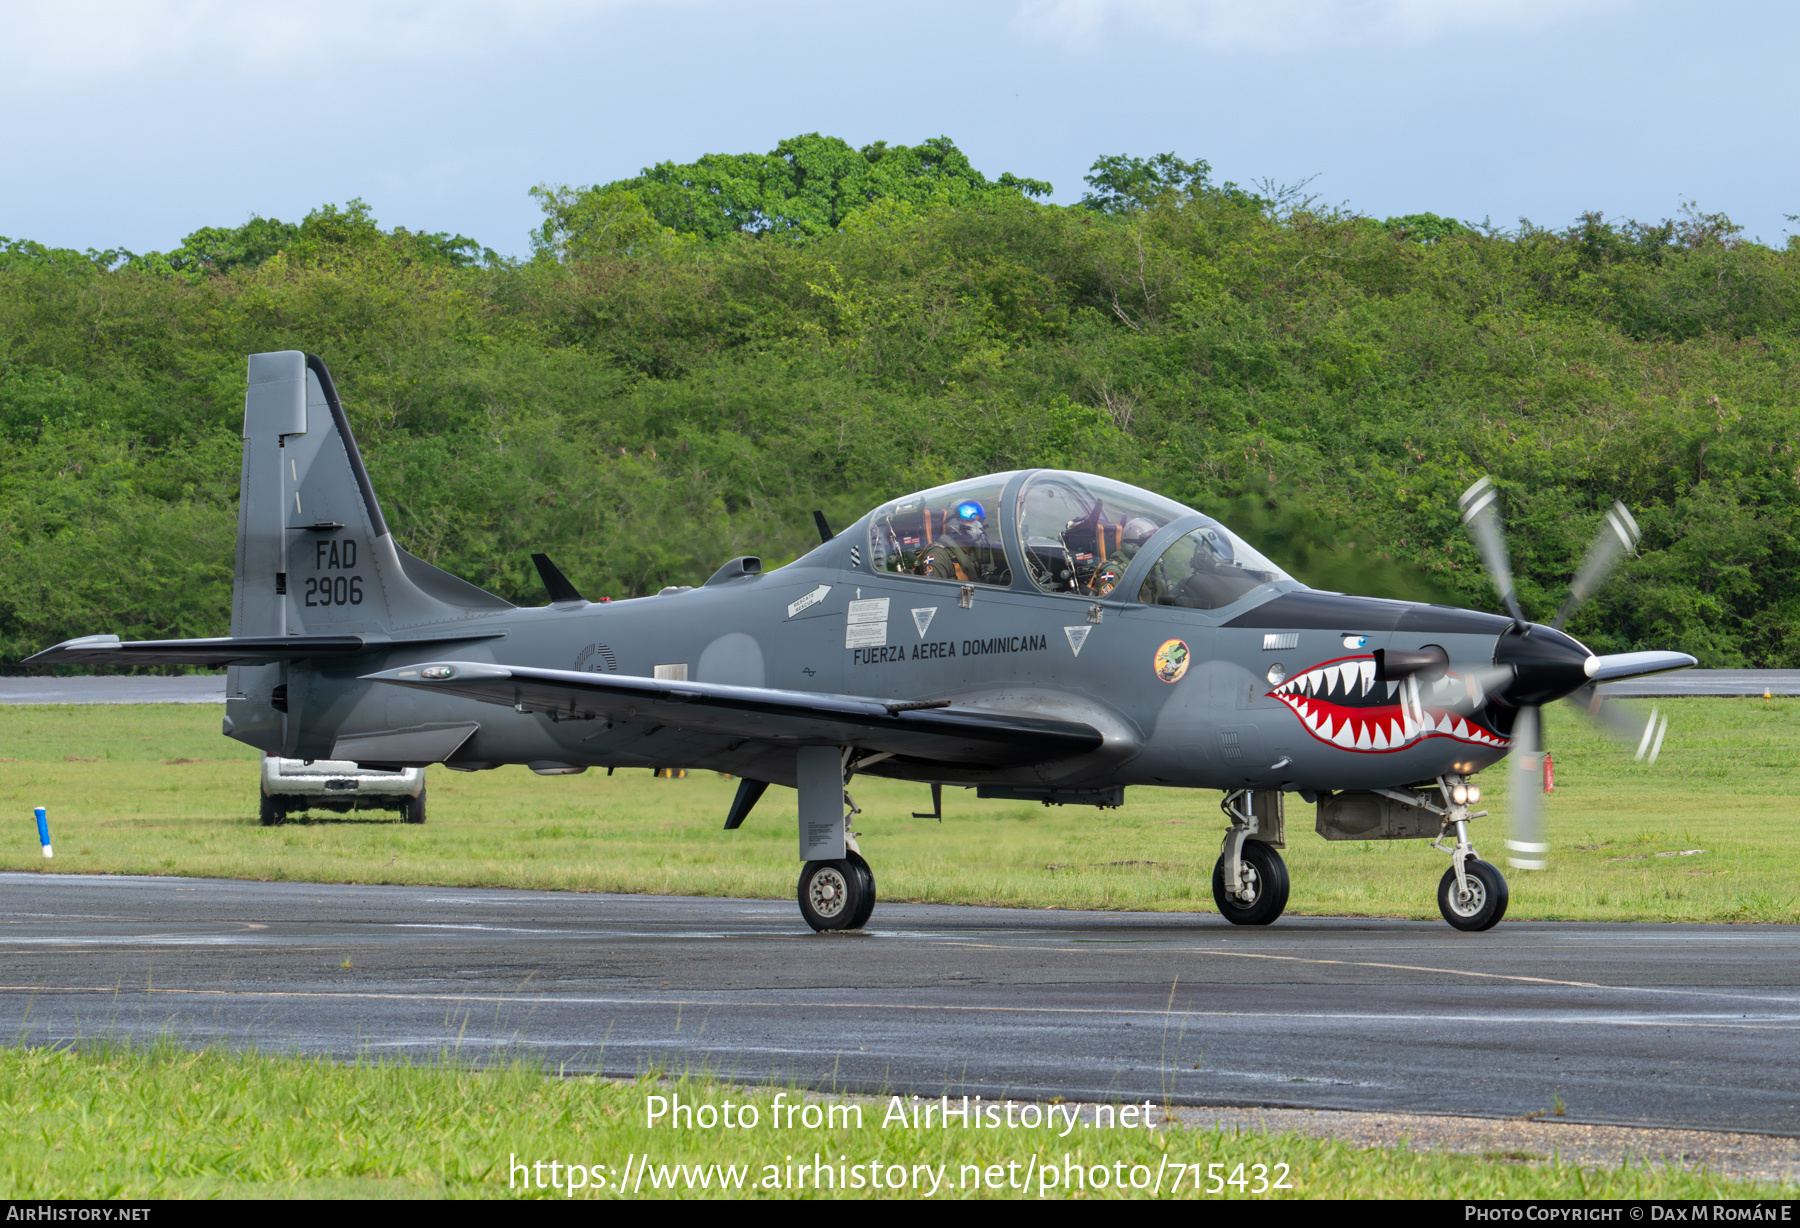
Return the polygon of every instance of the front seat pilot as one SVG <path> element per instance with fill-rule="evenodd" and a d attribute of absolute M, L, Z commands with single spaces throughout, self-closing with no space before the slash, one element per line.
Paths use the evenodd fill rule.
<path fill-rule="evenodd" d="M 946 523 L 943 533 L 926 554 L 922 564 L 922 574 L 928 577 L 996 584 L 1005 564 L 996 565 L 996 556 L 1004 557 L 987 535 L 985 524 L 985 509 L 978 500 L 965 500 L 957 505 Z"/>

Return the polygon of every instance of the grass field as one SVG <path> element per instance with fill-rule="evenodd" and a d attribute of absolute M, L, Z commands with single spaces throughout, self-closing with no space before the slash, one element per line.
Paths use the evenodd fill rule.
<path fill-rule="evenodd" d="M 883 1124 L 888 1101 L 863 1100 L 861 1128 L 845 1112 L 832 1124 L 775 1129 L 775 1094 L 690 1078 L 675 1084 L 558 1077 L 524 1064 L 477 1071 L 451 1063 L 342 1065 L 322 1060 L 164 1049 L 145 1051 L 100 1048 L 83 1051 L 0 1049 L 0 1196 L 12 1198 L 281 1197 L 618 1197 L 620 1178 L 641 1198 L 679 1196 L 742 1197 L 737 1188 L 719 1189 L 722 1165 L 737 1168 L 744 1193 L 796 1197 L 789 1165 L 821 1156 L 828 1166 L 877 1166 L 893 1189 L 850 1191 L 881 1197 L 933 1196 L 924 1164 L 939 1176 L 935 1196 L 1120 1196 L 1117 1179 L 1161 1182 L 1160 1197 L 1205 1196 L 1209 1165 L 1219 1165 L 1219 1197 L 1243 1197 L 1255 1190 L 1256 1165 L 1293 1188 L 1264 1196 L 1316 1198 L 1725 1198 L 1781 1195 L 1781 1191 L 1666 1169 L 1629 1166 L 1597 1171 L 1557 1161 L 1529 1163 L 1374 1149 L 1292 1135 L 1158 1128 L 973 1131 Z M 756 1106 L 755 1129 L 648 1128 L 645 1097 L 653 1094 L 697 1104 Z M 514 1163 L 582 1165 L 584 1188 L 536 1188 L 560 1175 L 547 1166 L 522 1178 Z M 1095 1166 L 1106 1165 L 1107 1188 L 1066 1189 L 1061 1182 L 1078 1166 L 1092 1182 Z M 1019 1188 L 1029 1171 L 1044 1163 L 1057 1165 L 1056 1186 Z M 687 1190 L 677 1166 L 696 1165 L 711 1188 Z M 1127 1196 L 1157 1196 L 1143 1187 Z"/>
<path fill-rule="evenodd" d="M 741 831 L 719 830 L 736 783 L 707 772 L 662 781 L 641 770 L 541 779 L 518 767 L 468 775 L 430 769 L 428 824 L 412 828 L 378 812 L 367 818 L 324 815 L 271 830 L 258 826 L 256 753 L 221 736 L 216 706 L 0 707 L 0 868 L 360 882 L 477 885 L 599 891 L 790 897 L 796 875 L 793 792 L 774 788 Z M 1800 922 L 1800 703 L 1692 698 L 1666 703 L 1672 729 L 1658 765 L 1643 767 L 1561 707 L 1546 713 L 1559 786 L 1546 806 L 1554 863 L 1546 873 L 1512 872 L 1511 918 Z M 852 788 L 865 812 L 856 822 L 885 899 L 1040 907 L 1211 911 L 1210 875 L 1223 825 L 1215 793 L 1133 788 L 1117 812 L 976 800 L 971 792 L 946 790 L 944 822 L 909 817 L 930 806 L 927 789 L 860 778 Z M 1312 809 L 1289 797 L 1290 913 L 1436 917 L 1435 887 L 1448 859 L 1419 842 L 1328 843 L 1311 834 Z M 1506 800 L 1503 771 L 1481 777 L 1492 818 L 1473 824 L 1478 848 L 1499 860 Z M 41 858 L 30 812 L 48 806 L 56 859 Z"/>

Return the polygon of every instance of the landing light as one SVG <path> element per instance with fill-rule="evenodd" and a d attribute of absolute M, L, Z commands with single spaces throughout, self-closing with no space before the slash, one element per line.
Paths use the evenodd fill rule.
<path fill-rule="evenodd" d="M 1271 686 L 1279 686 L 1286 678 L 1285 668 L 1280 662 L 1270 666 L 1266 675 L 1268 681 Z"/>
<path fill-rule="evenodd" d="M 1475 786 L 1468 786 L 1468 802 L 1475 803 L 1480 801 L 1481 793 L 1480 789 Z"/>
<path fill-rule="evenodd" d="M 440 680 L 455 677 L 455 668 L 447 665 L 439 665 L 426 667 L 419 672 L 424 679 Z"/>
<path fill-rule="evenodd" d="M 1471 800 L 1469 787 L 1459 784 L 1452 787 L 1450 796 L 1454 804 L 1461 805 Z"/>

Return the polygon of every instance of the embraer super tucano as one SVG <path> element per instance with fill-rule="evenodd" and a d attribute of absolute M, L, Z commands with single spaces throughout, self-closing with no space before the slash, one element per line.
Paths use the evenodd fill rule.
<path fill-rule="evenodd" d="M 940 814 L 942 786 L 974 787 L 981 797 L 1117 807 L 1133 784 L 1223 790 L 1228 825 L 1212 886 L 1223 916 L 1247 925 L 1273 922 L 1287 902 L 1285 799 L 1316 805 L 1316 831 L 1327 839 L 1429 839 L 1450 855 L 1438 902 L 1450 925 L 1485 930 L 1505 912 L 1506 880 L 1470 844 L 1476 774 L 1513 751 L 1533 752 L 1536 706 L 1607 681 L 1695 664 L 1680 652 L 1595 655 L 1555 627 L 1527 622 L 1512 595 L 1490 487 L 1478 482 L 1463 503 L 1511 616 L 1310 590 L 1217 521 L 1157 494 L 1094 475 L 1038 469 L 988 475 L 894 498 L 834 535 L 820 515 L 821 545 L 770 572 L 754 556 L 728 560 L 703 584 L 631 600 L 588 602 L 545 556 L 535 556 L 551 601 L 522 609 L 407 553 L 392 537 L 324 363 L 298 351 L 250 357 L 233 608 L 229 638 L 124 643 L 108 634 L 67 641 L 29 663 L 229 666 L 226 734 L 276 756 L 476 770 L 517 763 L 551 776 L 597 767 L 702 767 L 742 778 L 725 827 L 739 827 L 770 783 L 798 789 L 799 909 L 815 930 L 862 927 L 875 904 L 874 878 L 850 828 L 852 777 L 869 774 L 930 784 Z M 1576 591 L 1583 596 L 1636 537 L 1628 514 L 1615 506 Z M 1542 839 L 1528 823 L 1511 841 L 1518 865 L 1542 855 Z"/>

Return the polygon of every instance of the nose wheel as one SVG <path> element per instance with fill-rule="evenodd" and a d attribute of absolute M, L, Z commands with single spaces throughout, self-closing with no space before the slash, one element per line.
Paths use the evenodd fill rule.
<path fill-rule="evenodd" d="M 1245 840 L 1238 855 L 1238 880 L 1234 887 L 1227 879 L 1229 855 L 1222 855 L 1216 863 L 1213 876 L 1213 895 L 1220 914 L 1231 923 L 1239 925 L 1267 925 L 1275 921 L 1284 911 L 1289 892 L 1289 879 L 1286 865 L 1276 850 L 1261 841 Z"/>
<path fill-rule="evenodd" d="M 804 919 L 816 932 L 862 929 L 872 914 L 876 898 L 875 880 L 868 863 L 855 850 L 848 850 L 844 859 L 809 861 L 804 865 L 797 887 L 798 903 Z"/>
<path fill-rule="evenodd" d="M 1459 884 L 1455 866 L 1446 871 L 1439 883 L 1438 902 L 1443 918 L 1456 929 L 1467 931 L 1483 931 L 1495 925 L 1504 917 L 1509 900 L 1508 884 L 1499 869 L 1489 863 L 1469 857 L 1463 863 L 1463 882 Z"/>

